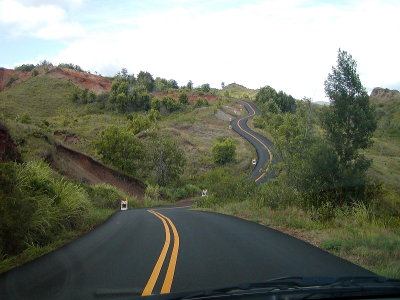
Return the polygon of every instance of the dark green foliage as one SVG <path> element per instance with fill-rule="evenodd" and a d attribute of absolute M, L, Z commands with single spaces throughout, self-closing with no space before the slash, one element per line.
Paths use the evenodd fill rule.
<path fill-rule="evenodd" d="M 148 72 L 140 71 L 137 77 L 136 82 L 136 87 L 142 88 L 149 92 L 153 91 L 154 89 L 155 80 L 153 79 L 152 75 Z"/>
<path fill-rule="evenodd" d="M 200 90 L 205 93 L 209 93 L 210 91 L 210 86 L 207 82 L 206 84 L 201 85 Z"/>
<path fill-rule="evenodd" d="M 152 173 L 155 181 L 159 186 L 165 186 L 173 183 L 177 181 L 183 172 L 183 168 L 186 162 L 186 159 L 183 150 L 178 147 L 177 143 L 170 138 L 165 136 L 154 136 L 146 143 L 146 150 L 147 160 L 150 165 L 149 169 Z"/>
<path fill-rule="evenodd" d="M 186 86 L 187 89 L 192 90 L 193 88 L 193 83 L 190 79 Z"/>
<path fill-rule="evenodd" d="M 221 139 L 219 140 L 214 144 L 212 149 L 213 159 L 216 164 L 220 164 L 220 165 L 228 163 L 234 161 L 235 156 L 236 152 L 236 146 L 234 141 L 232 138 L 228 137 L 228 138 Z"/>
<path fill-rule="evenodd" d="M 189 104 L 188 95 L 185 93 L 181 93 L 179 96 L 179 100 L 180 104 L 184 105 L 188 105 Z"/>
<path fill-rule="evenodd" d="M 25 72 L 29 72 L 33 70 L 35 67 L 35 65 L 31 64 L 22 64 L 22 65 L 15 67 L 14 70 Z"/>
<path fill-rule="evenodd" d="M 171 97 L 167 96 L 166 96 L 161 99 L 159 98 L 154 98 L 151 103 L 151 108 L 155 110 L 159 111 L 163 114 L 170 113 L 180 110 L 182 108 L 182 104 L 176 100 Z"/>
<path fill-rule="evenodd" d="M 37 69 L 33 69 L 31 73 L 31 76 L 34 77 L 38 75 L 39 74 Z"/>
<path fill-rule="evenodd" d="M 358 150 L 366 148 L 371 145 L 371 138 L 376 128 L 376 123 L 375 112 L 369 101 L 368 93 L 362 85 L 356 70 L 356 64 L 351 55 L 344 51 L 339 50 L 337 67 L 333 67 L 332 71 L 325 83 L 325 91 L 331 102 L 330 106 L 325 108 L 322 115 L 322 125 L 326 131 L 327 137 L 334 146 L 339 158 L 340 164 L 345 166 L 358 158 Z"/>
<path fill-rule="evenodd" d="M 256 102 L 260 103 L 267 103 L 267 109 L 271 109 L 276 110 L 276 109 L 271 107 L 271 103 L 273 103 L 277 105 L 282 112 L 293 112 L 295 109 L 295 99 L 290 95 L 288 95 L 282 91 L 278 92 L 274 91 L 276 90 L 269 86 L 267 86 L 260 89 L 256 96 Z"/>
<path fill-rule="evenodd" d="M 84 70 L 78 65 L 77 65 L 70 63 L 60 63 L 58 66 L 58 67 L 63 68 L 65 68 L 73 70 L 80 72 L 84 72 Z"/>
<path fill-rule="evenodd" d="M 138 171 L 138 166 L 144 155 L 143 146 L 141 142 L 133 133 L 111 126 L 101 132 L 99 137 L 93 144 L 98 154 L 102 157 L 102 161 L 114 167 L 131 175 L 136 175 Z"/>

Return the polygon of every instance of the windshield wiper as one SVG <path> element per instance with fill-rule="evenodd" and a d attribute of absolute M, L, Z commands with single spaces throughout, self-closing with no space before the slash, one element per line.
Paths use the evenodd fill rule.
<path fill-rule="evenodd" d="M 287 299 L 317 299 L 335 297 L 342 297 L 355 296 L 359 297 L 370 296 L 400 296 L 400 280 L 393 279 L 377 276 L 348 276 L 344 277 L 285 277 L 261 282 L 240 284 L 228 287 L 194 292 L 181 293 L 151 296 L 158 299 L 172 300 L 179 299 L 203 299 L 234 298 L 238 298 L 253 297 L 258 295 L 269 296 L 273 296 L 273 299 L 280 299 L 280 297 Z"/>

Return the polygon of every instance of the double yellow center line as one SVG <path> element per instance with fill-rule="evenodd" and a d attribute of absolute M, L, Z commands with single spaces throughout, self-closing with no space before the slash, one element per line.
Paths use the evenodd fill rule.
<path fill-rule="evenodd" d="M 170 293 L 175 271 L 179 248 L 179 236 L 176 228 L 173 223 L 169 218 L 162 214 L 152 210 L 147 210 L 161 220 L 163 224 L 165 232 L 165 242 L 162 249 L 159 257 L 156 263 L 149 279 L 142 293 L 142 297 L 143 296 L 151 295 L 160 273 L 162 267 L 166 258 L 167 254 L 171 241 L 171 235 L 169 226 L 171 227 L 173 234 L 174 242 L 172 251 L 168 267 L 163 284 L 161 290 L 161 294 Z"/>
<path fill-rule="evenodd" d="M 255 116 L 256 114 L 255 110 L 253 109 L 251 105 L 247 103 L 248 107 L 252 110 L 252 114 L 241 118 L 237 120 L 237 124 L 240 129 L 244 132 L 251 136 L 255 139 L 268 151 L 269 155 L 269 161 L 265 172 L 260 175 L 256 180 L 255 178 L 255 182 L 257 182 L 266 175 L 266 174 L 269 170 L 272 162 L 272 157 L 273 157 L 272 153 L 269 148 L 269 147 L 265 145 L 262 141 L 252 134 L 241 127 L 240 122 L 242 120 L 249 117 Z"/>

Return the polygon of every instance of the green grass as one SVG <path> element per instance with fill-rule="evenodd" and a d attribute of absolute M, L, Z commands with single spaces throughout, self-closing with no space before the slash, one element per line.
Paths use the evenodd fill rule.
<path fill-rule="evenodd" d="M 218 90 L 218 94 L 222 96 L 228 96 L 234 98 L 245 98 L 249 99 L 254 100 L 255 97 L 258 91 L 258 90 L 249 89 L 239 84 L 234 83 L 227 85 L 224 89 L 220 90 Z"/>

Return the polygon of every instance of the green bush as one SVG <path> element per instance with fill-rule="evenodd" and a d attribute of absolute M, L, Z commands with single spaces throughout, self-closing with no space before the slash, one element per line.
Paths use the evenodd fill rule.
<path fill-rule="evenodd" d="M 88 187 L 89 197 L 94 205 L 95 206 L 101 208 L 106 208 L 115 209 L 119 208 L 120 201 L 125 199 L 127 196 L 122 192 L 113 186 L 106 184 L 99 184 L 92 186 Z"/>
<path fill-rule="evenodd" d="M 215 143 L 212 149 L 213 159 L 216 164 L 221 164 L 219 165 L 225 164 L 234 160 L 236 152 L 236 146 L 234 141 L 232 138 L 228 137 L 229 138 L 221 139 Z"/>
<path fill-rule="evenodd" d="M 175 201 L 182 199 L 191 198 L 191 197 L 200 196 L 201 192 L 201 190 L 198 186 L 191 184 L 187 184 L 181 187 L 170 187 L 162 188 L 161 191 L 167 198 L 168 200 Z"/>
<path fill-rule="evenodd" d="M 29 124 L 32 123 L 32 120 L 29 114 L 27 113 L 25 113 L 21 115 L 19 119 L 20 122 L 25 124 Z"/>

